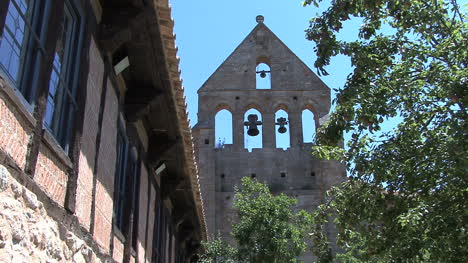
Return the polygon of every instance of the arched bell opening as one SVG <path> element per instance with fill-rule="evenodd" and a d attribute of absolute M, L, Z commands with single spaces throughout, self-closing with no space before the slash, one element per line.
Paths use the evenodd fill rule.
<path fill-rule="evenodd" d="M 285 150 L 290 147 L 290 132 L 289 121 L 287 112 L 281 109 L 275 113 L 275 130 L 276 144 L 276 148 L 281 148 Z"/>
<path fill-rule="evenodd" d="M 250 151 L 254 148 L 263 148 L 262 139 L 262 126 L 263 126 L 261 113 L 255 109 L 250 109 L 245 112 L 244 117 L 244 147 Z"/>
<path fill-rule="evenodd" d="M 269 65 L 265 63 L 258 63 L 256 67 L 256 89 L 271 89 L 271 70 Z"/>
<path fill-rule="evenodd" d="M 311 143 L 314 141 L 316 133 L 316 125 L 314 113 L 310 110 L 306 109 L 302 111 L 302 120 L 303 138 L 303 142 L 306 143 Z"/>
<path fill-rule="evenodd" d="M 216 115 L 215 116 L 215 148 L 223 148 L 227 144 L 232 144 L 233 142 L 233 132 L 232 113 L 229 111 L 225 109 L 218 111 Z"/>

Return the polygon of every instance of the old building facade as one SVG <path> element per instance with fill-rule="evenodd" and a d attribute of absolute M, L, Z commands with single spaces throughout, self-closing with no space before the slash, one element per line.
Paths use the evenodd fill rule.
<path fill-rule="evenodd" d="M 190 262 L 206 235 L 204 214 L 183 88 L 181 82 L 170 7 L 167 0 L 1 0 L 0 8 L 0 262 Z"/>
<path fill-rule="evenodd" d="M 325 191 L 345 177 L 344 167 L 340 163 L 316 160 L 311 154 L 311 144 L 303 134 L 303 111 L 311 111 L 314 117 L 307 124 L 317 127 L 325 120 L 330 109 L 330 89 L 278 38 L 263 22 L 264 18 L 258 15 L 257 20 L 258 24 L 234 51 L 198 90 L 199 99 L 198 124 L 193 128 L 207 225 L 210 236 L 219 232 L 223 236 L 228 237 L 235 214 L 232 208 L 234 186 L 239 184 L 242 177 L 250 176 L 268 184 L 273 192 L 284 193 L 299 199 L 298 208 L 305 209 L 310 211 L 322 201 Z M 227 110 L 232 119 L 232 143 L 226 143 L 224 139 L 217 137 L 215 129 L 218 112 Z M 289 145 L 281 147 L 277 130 L 282 127 L 289 131 Z M 261 138 L 260 144 L 249 150 L 248 142 L 256 138 Z M 259 135 L 251 136 L 245 131 L 259 129 Z M 248 120 L 253 111 L 256 118 Z M 286 114 L 279 118 L 278 111 Z M 267 80 L 266 87 L 262 81 Z"/>

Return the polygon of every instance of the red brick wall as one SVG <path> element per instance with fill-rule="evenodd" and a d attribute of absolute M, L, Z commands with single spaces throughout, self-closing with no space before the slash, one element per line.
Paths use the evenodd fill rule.
<path fill-rule="evenodd" d="M 114 260 L 118 262 L 122 262 L 123 260 L 123 258 L 124 246 L 121 240 L 115 236 L 113 240 L 114 246 L 113 250 L 113 254 L 112 256 Z"/>
<path fill-rule="evenodd" d="M 0 101 L 0 148 L 10 156 L 20 168 L 24 169 L 25 165 L 25 160 L 27 152 L 27 147 L 31 133 L 31 125 L 26 122 L 25 118 L 23 118 L 18 110 L 12 105 L 12 101 L 2 95 L 1 94 Z"/>
<path fill-rule="evenodd" d="M 104 63 L 101 57 L 94 39 L 91 40 L 89 51 L 89 71 L 86 90 L 86 103 L 84 111 L 84 120 L 83 131 L 81 141 L 81 149 L 79 157 L 79 166 L 77 187 L 76 210 L 76 215 L 83 226 L 89 230 L 91 217 L 90 216 L 92 201 L 92 191 L 93 183 L 94 163 L 96 151 L 96 140 L 98 129 L 98 119 L 103 79 L 104 69 Z"/>
<path fill-rule="evenodd" d="M 95 204 L 96 208 L 95 220 L 95 229 L 94 236 L 97 242 L 106 249 L 109 249 L 113 209 L 113 188 L 116 164 L 117 125 L 118 111 L 118 99 L 114 89 L 110 83 L 110 81 L 108 81 L 105 98 L 105 106 L 103 116 L 98 163 L 96 194 Z"/>
<path fill-rule="evenodd" d="M 68 178 L 67 172 L 67 168 L 43 142 L 40 147 L 39 155 L 37 160 L 35 172 L 34 179 L 45 192 L 56 202 L 62 206 L 64 205 L 66 191 L 66 187 Z"/>
<path fill-rule="evenodd" d="M 9 97 L 5 91 L 0 97 L 0 149 L 10 156 L 15 163 L 23 170 L 25 169 L 28 146 L 31 138 L 32 126 L 35 122 L 32 117 L 32 113 L 27 111 L 26 107 L 20 100 L 19 94 L 14 94 L 12 87 L 4 87 L 6 92 L 8 88 L 12 92 Z M 58 144 L 56 149 L 52 150 L 43 139 L 41 144 L 35 170 L 34 179 L 38 184 L 54 201 L 63 206 L 66 192 L 66 187 L 68 178 L 67 171 L 68 167 L 58 157 L 58 153 L 66 157 L 63 158 L 68 158 Z M 52 138 L 50 143 L 57 143 Z M 0 80 L 0 85 L 6 85 Z"/>

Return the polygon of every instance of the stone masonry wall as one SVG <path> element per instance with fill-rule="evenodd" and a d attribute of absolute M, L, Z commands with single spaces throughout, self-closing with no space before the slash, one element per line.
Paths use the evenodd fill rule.
<path fill-rule="evenodd" d="M 108 259 L 99 256 L 87 245 L 85 241 L 79 238 L 63 224 L 51 217 L 41 201 L 39 201 L 36 195 L 24 187 L 11 175 L 9 170 L 4 166 L 0 164 L 0 262 L 98 262 L 108 262 Z"/>

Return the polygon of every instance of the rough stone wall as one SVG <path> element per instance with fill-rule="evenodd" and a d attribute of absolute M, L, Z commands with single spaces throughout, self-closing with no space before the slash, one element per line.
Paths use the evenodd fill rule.
<path fill-rule="evenodd" d="M 309 108 L 313 113 L 317 128 L 330 111 L 330 89 L 262 23 L 260 22 L 198 91 L 199 97 L 198 123 L 194 128 L 195 140 L 206 219 L 210 237 L 218 233 L 228 239 L 231 231 L 231 223 L 236 220 L 235 212 L 232 208 L 234 186 L 239 184 L 242 177 L 255 175 L 256 179 L 269 185 L 273 192 L 286 194 L 299 200 L 297 208 L 311 211 L 321 203 L 325 192 L 332 185 L 345 179 L 345 168 L 338 163 L 318 161 L 310 154 L 311 144 L 303 143 L 302 120 L 302 111 Z M 262 140 L 263 148 L 250 151 L 244 149 L 245 111 L 254 108 L 262 114 Z M 223 148 L 215 148 L 215 116 L 222 108 L 232 113 L 233 145 L 226 144 Z M 275 114 L 280 108 L 288 113 L 291 147 L 286 150 L 276 148 L 275 129 Z M 260 63 L 266 63 L 270 66 L 271 76 L 271 89 L 265 90 L 256 89 L 256 66 Z M 314 257 L 309 253 L 300 258 L 310 263 Z"/>
<path fill-rule="evenodd" d="M 4 166 L 0 164 L 0 262 L 84 262 L 107 262 L 105 258 L 98 256 L 83 240 L 79 238 L 58 221 L 54 219 L 49 215 L 42 202 L 38 200 L 36 195 L 24 187 L 11 175 L 9 170 Z"/>

